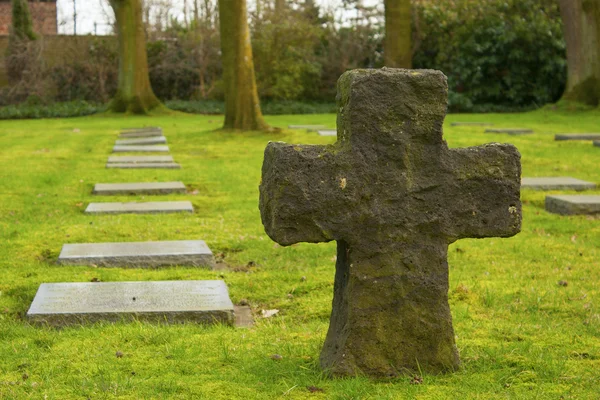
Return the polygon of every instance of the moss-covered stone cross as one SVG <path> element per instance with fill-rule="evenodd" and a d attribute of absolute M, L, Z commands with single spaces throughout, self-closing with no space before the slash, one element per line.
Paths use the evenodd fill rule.
<path fill-rule="evenodd" d="M 442 137 L 442 126 L 446 111 L 447 87 L 446 78 L 441 72 L 428 70 L 381 69 L 348 71 L 338 81 L 337 143 L 330 145 L 292 145 L 279 142 L 268 144 L 265 153 L 260 190 L 260 210 L 267 235 L 280 244 L 338 241 L 333 306 L 329 329 L 321 355 L 321 366 L 336 375 L 366 374 L 372 376 L 391 376 L 408 370 L 436 372 L 456 369 L 459 364 L 448 301 L 447 245 L 461 238 L 506 237 L 519 233 L 521 220 L 520 187 L 520 156 L 514 145 L 494 144 L 450 150 Z"/>

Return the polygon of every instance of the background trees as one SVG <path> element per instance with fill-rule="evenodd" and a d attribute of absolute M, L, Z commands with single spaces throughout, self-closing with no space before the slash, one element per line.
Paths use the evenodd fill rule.
<path fill-rule="evenodd" d="M 412 68 L 412 44 L 411 35 L 412 31 L 411 26 L 411 0 L 384 0 L 385 14 L 385 30 L 384 49 L 385 65 L 389 67 L 404 68 Z"/>

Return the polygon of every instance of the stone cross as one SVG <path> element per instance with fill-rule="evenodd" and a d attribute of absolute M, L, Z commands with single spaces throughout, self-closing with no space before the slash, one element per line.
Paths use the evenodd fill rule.
<path fill-rule="evenodd" d="M 447 88 L 446 77 L 439 71 L 390 69 L 354 70 L 343 74 L 338 82 L 337 142 L 332 145 L 292 145 L 279 142 L 269 143 L 265 151 L 260 190 L 260 211 L 267 234 L 281 245 L 337 241 L 337 256 L 333 305 L 329 328 L 320 359 L 322 367 L 335 375 L 393 376 L 406 371 L 439 372 L 456 369 L 459 365 L 448 301 L 447 245 L 461 238 L 506 237 L 519 233 L 521 221 L 520 186 L 520 155 L 513 145 L 496 143 L 467 148 L 449 149 L 442 137 L 442 126 L 446 111 Z"/>

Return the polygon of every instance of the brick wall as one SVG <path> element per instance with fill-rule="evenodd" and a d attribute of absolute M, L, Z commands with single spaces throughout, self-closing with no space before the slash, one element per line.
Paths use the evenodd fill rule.
<path fill-rule="evenodd" d="M 28 4 L 33 23 L 34 31 L 43 35 L 57 35 L 57 15 L 56 0 L 51 0 L 49 1 L 29 1 Z M 11 2 L 8 0 L 0 0 L 0 36 L 8 35 L 12 20 Z"/>

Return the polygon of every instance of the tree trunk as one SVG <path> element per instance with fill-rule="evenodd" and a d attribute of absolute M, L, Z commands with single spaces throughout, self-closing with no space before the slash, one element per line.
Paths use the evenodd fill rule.
<path fill-rule="evenodd" d="M 258 130 L 269 128 L 262 116 L 258 96 L 255 77 L 253 60 L 247 16 L 246 0 L 219 0 L 219 10 L 223 72 L 225 95 L 225 116 L 224 129 Z"/>
<path fill-rule="evenodd" d="M 384 0 L 385 14 L 385 29 L 384 52 L 384 62 L 386 66 L 397 68 L 412 68 L 411 28 L 411 4 L 410 0 Z"/>
<path fill-rule="evenodd" d="M 117 34 L 119 43 L 119 68 L 117 92 L 108 109 L 115 112 L 128 112 L 136 114 L 145 114 L 156 108 L 164 108 L 153 92 L 150 84 L 148 68 L 144 29 L 142 19 L 142 13 L 141 0 L 110 0 L 116 19 Z"/>
<path fill-rule="evenodd" d="M 562 100 L 579 102 L 592 106 L 598 106 L 600 102 L 600 0 L 560 0 L 560 7 L 567 50 L 567 59 L 568 73 L 567 86 L 563 95 Z"/>

